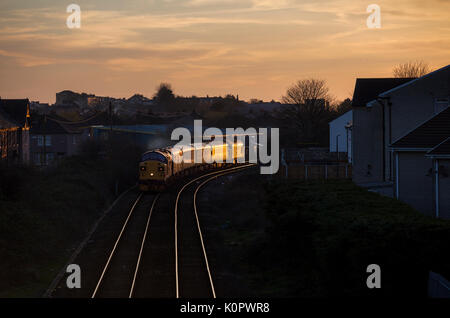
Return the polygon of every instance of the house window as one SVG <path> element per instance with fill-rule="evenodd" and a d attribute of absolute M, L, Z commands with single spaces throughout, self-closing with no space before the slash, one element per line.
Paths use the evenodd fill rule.
<path fill-rule="evenodd" d="M 33 153 L 33 163 L 38 166 L 45 166 L 51 164 L 55 159 L 55 154 L 53 153 L 46 153 L 44 156 L 44 153 L 40 152 L 36 153 Z"/>
<path fill-rule="evenodd" d="M 52 144 L 51 136 L 46 135 L 45 138 L 45 145 L 47 146 L 51 146 Z M 43 135 L 39 135 L 38 138 L 38 142 L 37 140 L 38 146 L 43 146 L 44 142 L 44 137 Z"/>

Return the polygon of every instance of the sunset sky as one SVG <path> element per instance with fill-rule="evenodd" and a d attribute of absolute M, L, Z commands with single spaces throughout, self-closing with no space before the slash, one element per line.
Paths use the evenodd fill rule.
<path fill-rule="evenodd" d="M 352 95 L 355 77 L 391 77 L 393 65 L 410 60 L 425 60 L 434 69 L 450 64 L 450 0 L 203 0 L 67 0 L 1 0 L 0 5 L 0 97 L 5 98 L 25 98 L 54 103 L 56 92 L 67 89 L 95 94 L 100 96 L 129 97 L 137 92 L 151 98 L 159 82 L 172 83 L 175 94 L 189 96 L 238 94 L 241 99 L 259 98 L 266 100 L 279 100 L 289 86 L 298 79 L 313 77 L 327 80 L 332 94 L 340 100 Z M 69 29 L 66 25 L 66 6 L 76 2 L 81 8 L 81 29 Z M 375 3 L 381 7 L 381 29 L 369 29 L 366 24 L 367 5 Z"/>

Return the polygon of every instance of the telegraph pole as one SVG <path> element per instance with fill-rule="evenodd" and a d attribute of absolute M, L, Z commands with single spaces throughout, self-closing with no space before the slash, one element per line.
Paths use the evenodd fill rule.
<path fill-rule="evenodd" d="M 47 165 L 46 152 L 46 130 L 47 118 L 46 114 L 44 114 L 43 131 L 43 158 L 41 158 L 41 166 L 43 165 L 43 161 L 45 165 Z"/>
<path fill-rule="evenodd" d="M 112 121 L 113 123 L 112 116 L 112 104 L 110 100 L 109 105 L 109 115 L 110 119 L 109 117 L 110 123 L 110 129 L 111 135 L 113 130 L 112 127 Z"/>
<path fill-rule="evenodd" d="M 110 141 L 109 139 L 110 145 L 110 160 L 113 160 L 113 120 L 112 107 L 112 103 L 113 102 L 109 101 L 109 112 L 110 130 L 110 136 L 109 134 Z M 115 185 L 115 194 L 117 197 L 118 193 L 119 179 L 118 181 L 116 178 Z"/>
<path fill-rule="evenodd" d="M 113 125 L 112 108 L 112 104 L 110 100 L 109 102 L 109 113 L 110 131 L 109 137 L 110 149 L 110 154 L 112 158 L 113 146 L 113 129 Z"/>

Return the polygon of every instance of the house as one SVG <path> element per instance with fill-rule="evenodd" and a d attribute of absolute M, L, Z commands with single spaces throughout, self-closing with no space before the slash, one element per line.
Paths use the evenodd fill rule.
<path fill-rule="evenodd" d="M 450 219 L 450 137 L 444 141 L 428 152 L 426 156 L 430 158 L 434 161 L 434 183 L 433 185 L 435 197 L 435 216 Z"/>
<path fill-rule="evenodd" d="M 30 158 L 29 153 L 29 140 L 30 118 L 30 103 L 28 99 L 0 99 L 0 161 L 5 162 L 9 164 L 28 163 Z"/>
<path fill-rule="evenodd" d="M 352 132 L 352 128 L 353 112 L 354 111 L 350 110 L 329 123 L 329 151 L 333 152 L 338 154 L 344 152 L 347 156 L 349 164 L 352 162 L 352 151 L 351 146 Z"/>
<path fill-rule="evenodd" d="M 447 164 L 446 141 L 450 134 L 450 119 L 449 115 L 450 97 L 450 65 L 442 68 L 416 79 L 357 79 L 353 104 L 353 181 L 359 184 L 390 188 L 392 194 L 425 214 L 448 217 L 448 197 L 450 192 L 447 186 Z"/>
<path fill-rule="evenodd" d="M 277 102 L 260 102 L 258 103 L 243 103 L 238 107 L 236 108 L 237 112 L 243 115 L 255 117 L 264 113 L 267 113 L 272 114 L 276 112 L 281 110 L 283 106 L 281 103 Z"/>
<path fill-rule="evenodd" d="M 450 179 L 448 174 L 450 171 L 450 107 L 448 107 L 397 140 L 391 146 L 391 148 L 395 163 L 394 167 L 395 193 L 396 198 L 407 203 L 419 211 L 431 216 L 441 217 L 450 219 Z"/>
<path fill-rule="evenodd" d="M 370 100 L 366 98 L 353 108 L 353 122 L 354 182 L 359 183 L 365 183 L 374 182 L 392 184 L 394 180 L 394 161 L 393 154 L 390 150 L 390 145 L 408 132 L 414 129 L 420 124 L 429 119 L 449 105 L 450 87 L 450 65 L 442 68 L 416 79 L 404 79 L 404 84 L 395 83 L 395 86 L 387 90 L 380 92 Z M 359 87 L 355 87 L 356 95 Z"/>
<path fill-rule="evenodd" d="M 407 133 L 414 129 L 420 124 L 437 114 L 450 105 L 450 65 L 396 87 L 380 94 L 377 100 L 368 103 L 368 107 L 378 107 L 384 112 L 383 131 L 383 172 L 382 174 L 383 180 L 393 181 L 393 172 L 394 160 L 392 152 L 387 149 L 391 144 Z"/>
<path fill-rule="evenodd" d="M 95 95 L 91 94 L 82 93 L 80 94 L 69 90 L 65 90 L 58 93 L 56 93 L 56 98 L 55 105 L 75 105 L 79 107 L 86 107 L 88 104 L 88 98 L 91 97 L 95 97 Z"/>
<path fill-rule="evenodd" d="M 46 116 L 37 116 L 33 119 L 30 131 L 30 147 L 31 163 L 37 166 L 46 166 L 58 161 L 61 158 L 74 155 L 78 153 L 80 144 L 87 136 L 87 130 L 78 127 L 71 124 L 66 124 L 64 121 Z"/>
<path fill-rule="evenodd" d="M 51 109 L 50 105 L 47 103 L 41 103 L 38 101 L 31 101 L 30 105 L 30 109 L 31 113 L 48 114 L 50 113 Z"/>
<path fill-rule="evenodd" d="M 409 82 L 414 79 L 408 78 L 358 78 L 355 85 L 354 94 L 352 100 L 352 147 L 353 181 L 358 184 L 384 182 L 382 174 L 383 168 L 382 157 L 383 159 L 383 112 L 380 107 L 368 107 L 367 104 L 372 101 L 377 99 L 378 95 L 393 88 Z"/>

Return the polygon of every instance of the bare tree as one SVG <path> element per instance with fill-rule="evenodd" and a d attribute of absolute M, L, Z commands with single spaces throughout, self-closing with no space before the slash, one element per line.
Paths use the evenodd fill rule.
<path fill-rule="evenodd" d="M 410 61 L 408 62 L 401 64 L 399 64 L 393 68 L 393 73 L 394 77 L 399 78 L 415 78 L 423 76 L 429 73 L 430 69 L 429 64 L 423 61 Z"/>
<path fill-rule="evenodd" d="M 293 122 L 300 131 L 300 135 L 304 142 L 319 142 L 323 139 L 321 135 L 328 127 L 327 124 L 330 113 L 330 102 L 332 98 L 329 93 L 329 89 L 325 80 L 315 79 L 305 79 L 299 81 L 288 89 L 285 96 L 282 97 L 283 103 L 292 105 L 284 110 L 284 119 L 288 122 Z"/>

